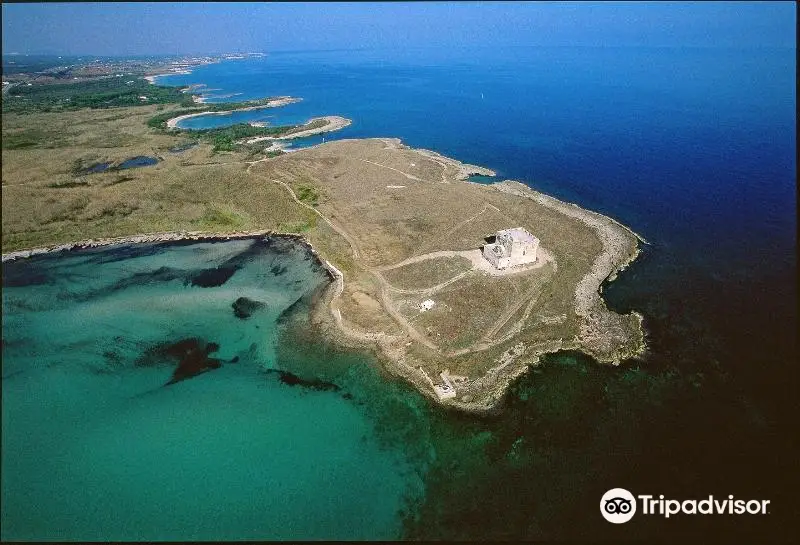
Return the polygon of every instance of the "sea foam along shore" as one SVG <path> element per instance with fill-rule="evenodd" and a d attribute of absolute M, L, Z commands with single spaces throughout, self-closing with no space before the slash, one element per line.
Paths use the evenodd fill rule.
<path fill-rule="evenodd" d="M 298 102 L 303 99 L 287 96 L 282 96 L 269 100 L 267 103 L 224 111 L 207 111 L 188 114 L 178 116 L 167 121 L 167 127 L 171 129 L 177 129 L 180 122 L 191 118 L 210 115 L 230 115 L 237 112 L 279 107 Z"/>

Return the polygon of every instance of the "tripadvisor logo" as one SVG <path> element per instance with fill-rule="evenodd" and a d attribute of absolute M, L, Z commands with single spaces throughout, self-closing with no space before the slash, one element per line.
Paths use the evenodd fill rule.
<path fill-rule="evenodd" d="M 601 513 L 606 520 L 613 523 L 618 524 L 624 523 L 630 520 L 636 512 L 636 501 L 633 495 L 627 490 L 620 488 L 615 488 L 606 492 L 601 499 L 600 506 Z"/>
<path fill-rule="evenodd" d="M 768 514 L 768 506 L 771 500 L 740 500 L 731 495 L 722 500 L 715 499 L 713 495 L 701 500 L 683 500 L 665 499 L 664 495 L 659 495 L 657 499 L 651 495 L 640 495 L 636 497 L 626 489 L 615 488 L 606 492 L 602 497 L 600 503 L 600 510 L 603 517 L 608 521 L 615 524 L 621 524 L 629 521 L 637 511 L 637 497 L 641 508 L 641 513 L 645 515 L 661 515 L 667 518 L 674 515 L 710 515 L 714 514 L 737 515 L 743 514 L 760 515 Z"/>

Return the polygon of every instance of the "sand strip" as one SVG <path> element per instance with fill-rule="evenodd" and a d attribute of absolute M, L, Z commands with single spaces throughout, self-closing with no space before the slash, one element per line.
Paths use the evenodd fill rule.
<path fill-rule="evenodd" d="M 246 144 L 250 144 L 265 141 L 276 141 L 300 138 L 337 130 L 349 126 L 353 120 L 338 116 L 325 116 L 310 119 L 295 132 L 278 137 L 266 136 L 252 138 L 245 141 Z M 303 130 L 303 126 L 308 126 L 320 120 L 328 122 L 323 126 L 311 128 Z M 264 126 L 260 124 L 250 123 L 254 126 Z"/>
<path fill-rule="evenodd" d="M 300 101 L 300 98 L 286 96 L 273 99 L 264 104 L 251 106 L 225 111 L 208 111 L 182 115 L 171 119 L 167 121 L 167 127 L 171 129 L 179 129 L 178 124 L 182 121 L 191 118 L 207 115 L 230 115 L 237 112 L 279 107 Z M 202 103 L 202 97 L 200 100 L 192 99 Z"/>

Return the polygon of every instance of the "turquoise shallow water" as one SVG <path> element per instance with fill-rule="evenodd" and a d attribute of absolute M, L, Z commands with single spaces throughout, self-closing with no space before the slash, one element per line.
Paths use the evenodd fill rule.
<path fill-rule="evenodd" d="M 300 350 L 282 347 L 282 329 L 303 330 L 308 298 L 328 278 L 303 246 L 277 240 L 268 245 L 242 240 L 226 242 L 118 247 L 41 257 L 4 264 L 3 319 L 2 539 L 118 540 L 123 539 L 350 539 L 398 537 L 402 521 L 400 510 L 419 496 L 425 461 L 400 445 L 391 432 L 376 433 L 376 426 L 386 427 L 386 405 L 409 407 L 420 400 L 381 377 L 370 357 L 322 349 L 315 357 L 312 342 Z M 154 346 L 194 337 L 218 343 L 221 367 L 165 387 L 176 365 L 167 359 L 143 364 L 140 357 Z M 294 369 L 298 358 L 313 366 L 329 365 L 330 381 L 287 380 L 268 369 Z M 239 267 L 222 285 L 210 287 L 191 285 L 201 272 L 227 264 Z M 247 319 L 235 317 L 231 304 L 241 296 L 267 303 Z M 390 413 L 420 416 L 410 409 Z"/>

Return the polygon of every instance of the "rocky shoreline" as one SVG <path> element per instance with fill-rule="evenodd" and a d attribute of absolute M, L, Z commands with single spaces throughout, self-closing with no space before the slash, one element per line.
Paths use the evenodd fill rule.
<path fill-rule="evenodd" d="M 331 305 L 342 292 L 344 279 L 341 272 L 330 266 L 335 283 L 324 307 L 330 308 L 328 321 L 323 314 L 317 313 L 318 323 L 328 322 L 328 329 L 336 332 L 327 336 L 335 342 L 342 342 L 341 333 L 346 333 L 348 346 L 371 349 L 376 352 L 390 373 L 403 377 L 431 400 L 445 406 L 468 412 L 483 414 L 496 412 L 500 407 L 511 383 L 538 363 L 543 355 L 564 350 L 576 350 L 586 353 L 601 362 L 617 365 L 624 359 L 639 356 L 645 351 L 642 316 L 636 312 L 620 317 L 608 309 L 600 296 L 600 286 L 607 280 L 614 280 L 617 274 L 635 260 L 639 253 L 637 241 L 646 242 L 642 237 L 615 220 L 604 215 L 586 210 L 572 203 L 566 203 L 531 189 L 520 182 L 507 180 L 490 185 L 496 190 L 535 200 L 541 204 L 582 222 L 595 229 L 604 249 L 577 287 L 575 295 L 576 313 L 583 321 L 580 334 L 572 339 L 563 339 L 527 346 L 521 343 L 508 351 L 499 364 L 480 377 L 458 388 L 462 399 L 440 400 L 432 390 L 428 379 L 422 371 L 406 364 L 401 338 L 393 338 L 384 334 L 366 334 L 353 331 L 345 325 L 341 316 Z M 635 337 L 620 350 L 609 331 L 620 318 L 631 320 L 628 326 L 636 329 Z M 462 180 L 477 170 L 491 171 L 432 154 L 422 152 L 425 156 L 440 160 L 447 159 L 447 164 L 458 171 Z"/>
<path fill-rule="evenodd" d="M 459 387 L 460 399 L 440 400 L 432 389 L 428 378 L 423 371 L 408 364 L 404 356 L 405 337 L 357 331 L 348 326 L 334 304 L 344 289 L 344 275 L 315 251 L 334 280 L 324 298 L 325 304 L 314 310 L 314 320 L 330 341 L 350 347 L 369 350 L 375 353 L 389 372 L 408 381 L 427 397 L 440 405 L 478 414 L 494 413 L 499 410 L 512 382 L 538 363 L 543 355 L 565 350 L 576 350 L 588 354 L 600 362 L 618 365 L 625 359 L 641 356 L 645 349 L 642 316 L 635 312 L 622 316 L 608 310 L 600 295 L 602 282 L 611 281 L 639 255 L 638 242 L 647 242 L 640 236 L 614 219 L 538 192 L 519 182 L 507 180 L 490 185 L 496 190 L 535 200 L 539 203 L 586 224 L 596 232 L 604 248 L 575 290 L 576 314 L 582 319 L 581 332 L 574 338 L 548 341 L 529 346 L 519 343 L 507 352 L 497 365 L 482 376 Z M 421 154 L 455 169 L 459 179 L 465 182 L 469 174 L 495 175 L 493 171 L 470 165 L 423 150 Z M 620 320 L 627 321 L 623 327 L 635 331 L 631 339 L 619 333 Z M 402 145 L 387 138 L 389 147 Z"/>
<path fill-rule="evenodd" d="M 268 230 L 260 230 L 256 231 L 231 232 L 223 233 L 210 233 L 194 231 L 169 232 L 153 233 L 119 237 L 92 239 L 62 244 L 15 251 L 2 254 L 2 263 L 19 259 L 23 259 L 38 255 L 93 248 L 114 245 L 188 241 L 220 241 L 251 238 L 262 236 L 278 236 L 290 238 L 298 238 L 305 241 L 303 236 L 292 233 L 279 233 Z"/>
<path fill-rule="evenodd" d="M 595 231 L 604 248 L 575 290 L 575 311 L 581 320 L 580 333 L 571 339 L 558 339 L 527 346 L 521 343 L 506 351 L 495 366 L 483 375 L 459 387 L 459 399 L 440 400 L 430 386 L 430 381 L 423 371 L 407 362 L 405 356 L 406 337 L 378 332 L 365 332 L 348 325 L 338 308 L 337 300 L 344 291 L 344 274 L 318 251 L 304 235 L 266 230 L 213 233 L 195 231 L 163 232 L 111 238 L 94 239 L 11 252 L 1 256 L 3 262 L 44 254 L 121 244 L 153 243 L 183 241 L 219 241 L 267 236 L 277 236 L 292 239 L 306 246 L 330 276 L 331 281 L 311 308 L 312 326 L 333 343 L 375 353 L 387 371 L 408 381 L 429 399 L 444 406 L 475 413 L 497 412 L 512 382 L 540 360 L 542 355 L 563 350 L 577 350 L 588 354 L 601 362 L 618 364 L 624 359 L 641 355 L 645 349 L 641 315 L 634 313 L 622 316 L 608 310 L 600 295 L 601 283 L 613 279 L 636 258 L 639 252 L 638 243 L 644 239 L 613 219 L 538 192 L 518 182 L 508 180 L 489 185 L 495 190 L 530 199 L 586 224 Z M 441 163 L 456 171 L 458 180 L 465 184 L 467 175 L 477 172 L 493 175 L 492 171 L 424 151 L 420 154 Z M 388 138 L 385 143 L 392 147 L 402 144 Z"/>

